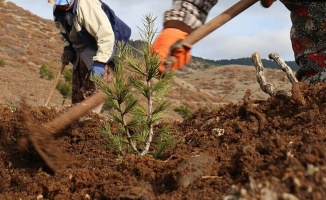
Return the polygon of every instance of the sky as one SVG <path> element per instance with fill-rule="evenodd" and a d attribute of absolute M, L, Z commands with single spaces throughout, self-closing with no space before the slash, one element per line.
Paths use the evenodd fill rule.
<path fill-rule="evenodd" d="M 283 60 L 288 61 L 293 61 L 294 57 L 290 41 L 290 30 L 291 26 L 290 13 L 281 2 L 277 1 L 269 8 L 265 8 L 261 6 L 259 2 L 249 8 L 195 44 L 192 49 L 192 55 L 212 60 L 229 59 L 233 59 L 246 57 L 250 57 L 255 52 L 259 52 L 262 58 L 268 58 L 268 54 L 273 52 L 278 53 Z M 151 14 L 156 17 L 155 26 L 159 32 L 162 28 L 163 16 L 164 11 L 171 7 L 172 0 L 167 1 L 159 0 L 103 0 L 115 11 L 116 15 L 128 24 L 132 30 L 132 34 L 131 39 L 135 40 L 140 39 L 139 29 L 143 28 L 142 20 L 146 14 Z M 52 15 L 53 5 L 44 0 L 9 0 L 19 6 L 45 19 L 53 19 Z M 220 0 L 212 9 L 209 14 L 206 22 L 217 16 L 237 2 L 237 0 Z"/>

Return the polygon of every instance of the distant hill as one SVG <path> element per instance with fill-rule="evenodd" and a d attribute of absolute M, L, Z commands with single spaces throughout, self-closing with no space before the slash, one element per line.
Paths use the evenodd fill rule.
<path fill-rule="evenodd" d="M 252 60 L 251 58 L 247 57 L 248 58 L 227 59 L 215 60 L 207 59 L 199 57 L 193 55 L 190 63 L 186 65 L 185 69 L 186 68 L 190 68 L 194 70 L 199 70 L 228 65 L 243 65 L 248 66 L 253 65 Z M 274 61 L 265 59 L 262 59 L 262 62 L 265 68 L 276 69 L 280 69 L 280 67 Z M 131 40 L 129 44 L 136 50 L 134 52 L 137 56 L 138 52 L 137 50 L 141 49 L 141 40 Z M 297 64 L 293 61 L 285 61 L 285 63 L 295 71 L 299 69 L 298 68 Z"/>
<path fill-rule="evenodd" d="M 219 65 L 228 65 L 232 64 L 241 65 L 253 65 L 252 60 L 252 59 L 248 57 L 246 58 L 231 59 L 213 60 L 208 60 L 206 59 L 207 62 L 211 62 L 216 64 Z M 264 67 L 274 69 L 280 69 L 280 67 L 274 61 L 265 59 L 262 59 L 262 64 L 263 62 Z M 294 62 L 296 61 L 285 61 L 285 62 L 291 69 L 296 70 L 298 69 L 298 65 Z M 199 59 L 201 58 L 197 58 L 195 59 Z"/>

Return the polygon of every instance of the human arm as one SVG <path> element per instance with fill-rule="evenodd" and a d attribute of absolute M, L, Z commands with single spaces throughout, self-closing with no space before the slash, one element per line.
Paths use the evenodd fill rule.
<path fill-rule="evenodd" d="M 182 67 L 181 65 L 185 64 L 190 60 L 186 59 L 191 57 L 189 55 L 190 53 L 191 45 L 194 44 L 194 38 L 199 36 L 204 37 L 204 32 L 212 31 L 214 26 L 216 30 L 220 23 L 221 24 L 225 23 L 225 18 L 223 14 L 226 13 L 232 18 L 238 14 L 241 9 L 245 9 L 258 1 L 252 0 L 242 0 L 231 7 L 220 15 L 215 18 L 206 24 L 200 25 L 199 29 L 191 33 L 191 37 L 184 36 L 190 28 L 185 22 L 189 22 L 189 17 L 185 17 L 185 21 L 177 21 L 178 17 L 177 13 L 175 18 L 169 16 L 169 18 L 173 20 L 164 22 L 164 28 L 153 45 L 153 52 L 157 53 L 163 62 L 174 63 L 172 69 L 173 71 Z M 185 9 L 181 8 L 179 16 L 188 15 L 184 13 Z M 170 66 L 169 64 L 163 63 L 159 70 L 164 69 L 164 65 L 166 66 Z M 179 32 L 175 31 L 170 29 L 179 29 Z M 174 62 L 171 60 L 179 60 L 179 62 Z M 197 23 L 192 23 L 193 26 Z M 167 56 L 169 59 L 165 60 Z M 182 3 L 177 6 L 183 5 Z M 196 22 L 193 19 L 192 22 Z M 185 41 L 185 37 L 187 37 Z"/>
<path fill-rule="evenodd" d="M 101 2 L 97 0 L 80 0 L 77 9 L 77 20 L 80 27 L 76 27 L 78 32 L 78 28 L 82 27 L 95 39 L 97 46 L 97 52 L 93 58 L 94 64 L 99 63 L 104 66 L 108 61 L 111 57 L 113 53 L 114 41 L 114 35 L 109 19 L 103 11 L 101 7 Z M 96 65 L 99 66 L 101 65 Z"/>
<path fill-rule="evenodd" d="M 56 28 L 58 28 L 61 35 L 62 39 L 64 43 L 63 52 L 62 50 L 61 60 L 62 64 L 67 65 L 75 59 L 76 53 L 70 41 L 67 33 L 65 29 L 59 19 L 54 16 L 54 21 Z M 56 6 L 54 6 L 54 15 L 59 16 L 65 15 L 63 10 L 57 9 L 56 10 Z M 60 13 L 61 11 L 61 15 Z"/>
<path fill-rule="evenodd" d="M 262 6 L 266 8 L 268 8 L 277 0 L 260 0 Z"/>
<path fill-rule="evenodd" d="M 162 64 L 159 69 L 160 74 L 165 70 L 166 64 L 164 63 L 170 51 L 170 47 L 178 41 L 186 38 L 191 32 L 205 23 L 208 13 L 211 9 L 217 2 L 217 0 L 203 1 L 198 1 L 191 3 L 187 1 L 174 0 L 171 8 L 164 13 L 164 17 L 163 30 L 159 34 L 152 46 L 152 52 L 157 54 L 162 62 Z M 190 61 L 191 55 L 190 51 L 192 47 L 188 46 L 181 46 L 181 48 L 177 48 L 175 51 L 171 52 L 173 56 L 176 60 L 171 67 L 172 70 L 179 70 L 186 64 Z"/>

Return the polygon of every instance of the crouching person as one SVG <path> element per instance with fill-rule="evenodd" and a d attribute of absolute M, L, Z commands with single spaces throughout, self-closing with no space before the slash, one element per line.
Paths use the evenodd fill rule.
<path fill-rule="evenodd" d="M 72 97 L 72 104 L 78 103 L 88 98 L 96 92 L 96 86 L 91 80 L 92 76 L 97 75 L 103 77 L 106 65 L 111 59 L 114 49 L 115 36 L 109 20 L 106 14 L 102 8 L 102 2 L 98 0 L 54 0 L 54 10 L 53 14 L 56 25 L 59 28 L 64 40 L 64 46 L 61 59 L 62 63 L 66 65 L 70 62 L 73 64 Z M 104 103 L 104 102 L 95 108 L 94 107 L 93 112 L 100 113 Z"/>

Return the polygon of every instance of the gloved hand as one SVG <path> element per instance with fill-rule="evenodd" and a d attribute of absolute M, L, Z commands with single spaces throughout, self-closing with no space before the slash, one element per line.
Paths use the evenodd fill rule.
<path fill-rule="evenodd" d="M 66 46 L 66 48 L 65 46 L 62 54 L 61 59 L 62 64 L 68 65 L 70 63 L 68 62 L 73 62 L 74 58 L 75 60 L 76 53 L 75 55 L 75 50 L 70 46 Z"/>
<path fill-rule="evenodd" d="M 167 65 L 163 62 L 165 61 L 170 51 L 171 46 L 174 45 L 177 41 L 185 39 L 188 35 L 188 33 L 187 33 L 175 28 L 165 28 L 158 36 L 156 40 L 152 46 L 152 52 L 157 54 L 161 60 L 162 64 L 159 68 L 159 72 L 162 73 L 165 69 L 165 65 Z M 176 58 L 175 62 L 170 66 L 174 71 L 179 69 L 181 68 L 190 61 L 191 55 L 190 51 L 191 47 L 187 47 L 181 46 L 177 48 L 172 52 L 172 56 Z"/>
<path fill-rule="evenodd" d="M 275 1 L 277 0 L 260 0 L 262 6 L 266 8 L 269 8 L 274 2 Z"/>
<path fill-rule="evenodd" d="M 98 75 L 102 77 L 103 77 L 103 76 L 105 72 L 105 64 L 100 62 L 94 62 L 93 64 L 92 71 L 92 75 Z"/>

